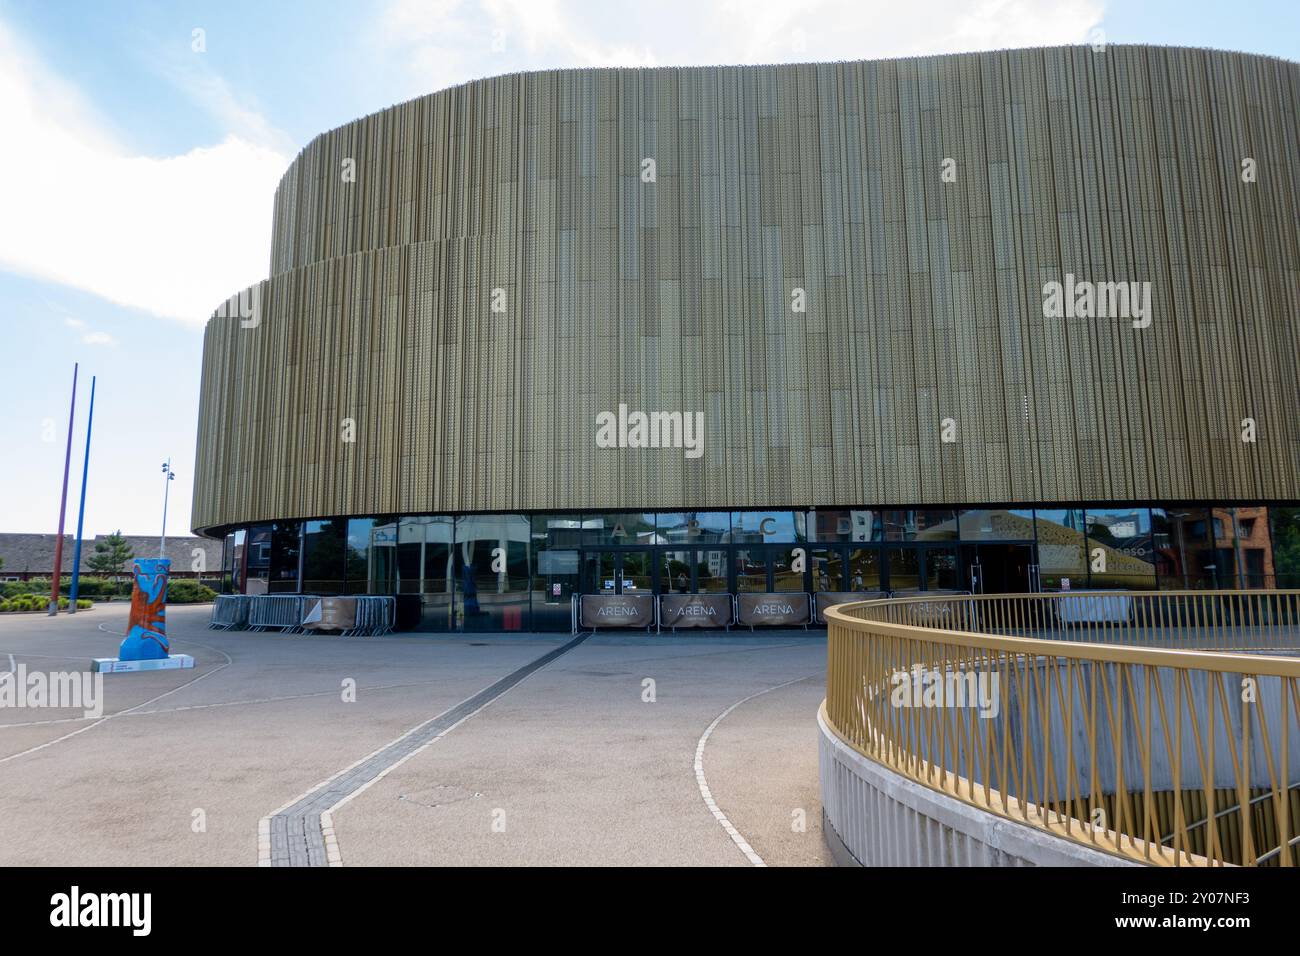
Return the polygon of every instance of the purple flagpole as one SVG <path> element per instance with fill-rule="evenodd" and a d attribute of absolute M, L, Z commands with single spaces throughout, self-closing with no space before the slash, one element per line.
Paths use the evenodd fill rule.
<path fill-rule="evenodd" d="M 60 582 L 61 578 L 61 566 L 68 481 L 69 476 L 72 433 L 74 424 L 76 391 L 78 364 L 74 362 L 74 377 L 69 418 L 68 440 L 65 455 L 65 465 L 53 570 L 52 575 L 52 588 L 48 614 L 53 617 L 57 614 Z"/>

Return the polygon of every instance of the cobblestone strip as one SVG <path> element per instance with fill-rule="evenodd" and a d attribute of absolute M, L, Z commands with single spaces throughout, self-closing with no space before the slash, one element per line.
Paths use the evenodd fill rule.
<path fill-rule="evenodd" d="M 525 679 L 583 642 L 590 634 L 584 633 L 500 679 L 483 690 L 408 732 L 401 737 L 350 766 L 260 821 L 258 836 L 259 864 L 265 866 L 342 866 L 331 812 L 393 768 L 405 761 Z"/>

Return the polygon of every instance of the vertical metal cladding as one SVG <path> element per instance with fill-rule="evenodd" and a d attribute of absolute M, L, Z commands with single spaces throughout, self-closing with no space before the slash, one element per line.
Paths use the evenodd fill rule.
<path fill-rule="evenodd" d="M 395 512 L 1182 499 L 1295 500 L 1300 467 L 1298 336 L 1300 329 L 1300 65 L 1272 58 L 1178 48 L 1082 47 L 818 65 L 542 72 L 485 79 L 390 108 L 316 138 L 295 161 L 277 190 L 271 278 L 258 286 L 259 321 L 214 316 L 206 331 L 193 520 L 196 530 L 262 519 Z M 632 409 L 704 412 L 706 455 L 597 448 L 595 416 L 624 402 Z M 1093 282 L 1151 282 L 1152 324 L 1143 330 L 1122 319 L 1044 318 L 1043 283 L 1069 275 Z M 941 441 L 943 419 L 956 421 L 956 442 Z M 793 290 L 805 290 L 807 312 L 791 311 Z M 1256 422 L 1257 442 L 1240 440 L 1245 418 Z M 1244 159 L 1255 160 L 1256 182 L 1241 181 Z M 493 289 L 504 290 L 506 312 L 492 312 Z M 644 159 L 655 160 L 654 183 L 641 179 Z"/>

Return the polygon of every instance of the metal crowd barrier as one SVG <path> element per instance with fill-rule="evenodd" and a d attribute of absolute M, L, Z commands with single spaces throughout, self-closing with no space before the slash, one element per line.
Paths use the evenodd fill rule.
<path fill-rule="evenodd" d="M 247 623 L 249 630 L 255 631 L 278 630 L 294 633 L 301 632 L 304 601 L 314 599 L 314 596 L 304 595 L 251 595 Z"/>
<path fill-rule="evenodd" d="M 247 595 L 235 594 L 233 595 L 218 595 L 215 600 L 208 625 L 210 629 L 242 629 L 247 626 L 251 597 Z"/>
<path fill-rule="evenodd" d="M 658 595 L 656 602 L 656 621 L 658 630 L 668 627 L 674 634 L 679 629 L 725 629 L 729 631 L 735 619 L 735 600 L 730 594 L 720 592 L 676 593 Z"/>
<path fill-rule="evenodd" d="M 575 596 L 575 626 L 595 631 L 602 627 L 631 628 L 657 631 L 659 626 L 658 604 L 653 594 L 647 593 L 612 595 L 596 595 L 588 594 Z"/>
<path fill-rule="evenodd" d="M 343 636 L 379 636 L 393 632 L 396 614 L 396 598 L 389 596 L 356 596 L 356 625 L 342 632 Z"/>
<path fill-rule="evenodd" d="M 752 632 L 756 626 L 785 628 L 802 627 L 806 630 L 812 616 L 812 601 L 809 592 L 740 592 L 735 597 L 735 618 L 738 625 L 749 626 Z"/>

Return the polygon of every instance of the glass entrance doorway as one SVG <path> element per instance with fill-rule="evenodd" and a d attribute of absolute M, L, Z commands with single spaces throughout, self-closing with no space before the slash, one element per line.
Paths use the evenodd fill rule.
<path fill-rule="evenodd" d="M 1038 590 L 1037 573 L 1033 544 L 991 543 L 962 545 L 962 565 L 965 572 L 965 585 L 973 594 L 986 593 L 1031 593 Z"/>
<path fill-rule="evenodd" d="M 728 551 L 715 548 L 685 548 L 670 547 L 657 550 L 658 558 L 659 578 L 657 588 L 658 593 L 699 593 L 724 592 L 728 591 L 727 570 Z"/>
<path fill-rule="evenodd" d="M 648 548 L 585 551 L 583 558 L 583 592 L 590 594 L 654 593 L 654 569 L 653 552 Z"/>

